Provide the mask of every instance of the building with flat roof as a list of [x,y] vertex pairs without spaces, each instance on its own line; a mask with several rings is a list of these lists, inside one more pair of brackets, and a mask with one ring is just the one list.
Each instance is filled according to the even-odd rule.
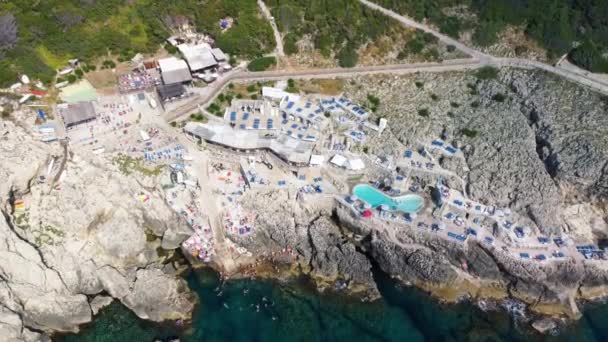
[[178,48],[182,54],[187,63],[189,67],[191,72],[201,72],[205,70],[217,67],[218,63],[215,58],[209,45],[204,43],[202,44],[194,45],[182,44],[178,45]]
[[290,164],[296,166],[307,166],[311,158],[314,143],[301,140],[283,134],[277,135],[264,130],[244,129],[235,128],[229,125],[205,124],[190,122],[184,128],[184,132],[194,137],[213,144],[236,150],[245,152],[259,150],[267,150],[273,153],[281,159]]
[[213,48],[211,51],[213,55],[213,56],[218,63],[226,62],[228,61],[228,57],[227,56],[220,48]]
[[173,57],[158,60],[158,62],[161,73],[162,80],[165,85],[177,83],[181,83],[190,82],[192,78],[188,65],[184,60]]
[[169,100],[181,97],[187,92],[183,84],[179,83],[173,83],[175,84],[161,85],[157,86],[157,92],[161,101],[165,102]]
[[94,105],[92,101],[87,101],[85,102],[80,102],[67,104],[67,103],[57,105],[58,111],[63,120],[64,124],[66,128],[71,128],[81,124],[96,120],[97,116]]

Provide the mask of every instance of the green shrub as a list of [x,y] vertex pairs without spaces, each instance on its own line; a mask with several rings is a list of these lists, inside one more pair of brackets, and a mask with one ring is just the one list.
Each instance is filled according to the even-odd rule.
[[433,101],[435,101],[439,100],[439,99],[438,95],[437,95],[433,93],[431,93],[430,96]]
[[372,106],[376,108],[379,107],[380,103],[380,99],[377,97],[371,94],[368,94],[367,97],[368,100]]
[[424,117],[428,117],[430,114],[429,110],[427,108],[423,108],[418,110],[418,115]]
[[474,108],[478,108],[480,104],[480,102],[478,101],[474,101],[471,103],[471,107]]
[[478,136],[478,131],[471,129],[466,128],[461,131],[461,133],[465,136],[471,138],[476,138],[474,137]]
[[284,41],[284,52],[288,55],[292,55],[298,53],[298,49],[297,45],[298,37],[293,33],[289,33],[285,36]]
[[497,102],[501,102],[501,103],[505,101],[506,97],[504,94],[500,93],[496,93],[492,98],[493,100]]
[[339,66],[342,67],[348,68],[356,66],[358,59],[358,55],[356,49],[354,45],[349,43],[345,47],[341,49],[337,56],[338,58]]
[[220,106],[218,104],[214,102],[215,103],[213,103],[208,106],[208,110],[212,112],[216,112],[220,111]]
[[454,108],[459,108],[460,106],[460,104],[456,102],[450,102],[450,106]]
[[467,87],[469,88],[469,93],[472,95],[477,95],[478,93],[477,87],[476,84],[471,83],[467,83]]
[[490,66],[484,66],[476,71],[475,74],[476,77],[481,80],[485,80],[496,79],[498,76],[498,69],[494,67]]
[[262,71],[266,70],[271,67],[271,66],[276,65],[276,58],[271,56],[267,57],[261,57],[254,60],[249,63],[247,67],[249,71]]
[[416,81],[415,84],[416,87],[420,89],[422,89],[424,86],[424,82],[420,81]]
[[256,85],[252,84],[250,85],[248,85],[247,88],[246,88],[249,93],[252,93],[257,91]]

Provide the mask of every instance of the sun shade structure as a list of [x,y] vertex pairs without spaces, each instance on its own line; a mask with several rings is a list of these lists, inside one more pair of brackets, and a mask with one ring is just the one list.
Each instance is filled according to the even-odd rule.
[[58,108],[63,118],[64,124],[66,128],[74,127],[80,124],[95,120],[97,116],[93,103],[89,101],[85,102],[80,102],[71,104],[67,104],[58,106]]

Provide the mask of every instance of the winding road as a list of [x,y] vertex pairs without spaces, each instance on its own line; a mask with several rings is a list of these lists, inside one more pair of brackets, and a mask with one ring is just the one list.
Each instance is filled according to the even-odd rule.
[[[589,87],[601,93],[608,94],[608,82],[596,79],[584,74],[556,67],[537,61],[518,58],[511,58],[495,57],[476,50],[452,38],[441,33],[427,25],[423,24],[366,0],[359,0],[362,4],[380,12],[404,24],[432,34],[445,44],[451,45],[472,57],[468,59],[461,59],[449,60],[439,63],[424,63],[365,66],[350,68],[311,69],[292,71],[272,71],[250,72],[238,67],[226,74],[208,87],[204,93],[192,97],[179,107],[165,113],[163,117],[169,121],[173,121],[191,113],[211,101],[231,82],[264,81],[295,79],[346,78],[360,75],[383,74],[404,74],[420,72],[441,72],[471,70],[485,66],[504,67],[513,67],[527,69],[539,69],[565,78],[576,83]],[[283,56],[283,46],[280,33],[268,9],[262,0],[258,0],[258,4],[270,22],[276,37],[277,45],[276,52],[278,56]]]

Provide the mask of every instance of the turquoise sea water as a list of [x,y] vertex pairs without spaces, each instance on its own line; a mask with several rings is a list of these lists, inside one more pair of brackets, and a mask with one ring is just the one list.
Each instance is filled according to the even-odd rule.
[[586,306],[585,315],[581,321],[562,330],[559,336],[542,336],[519,324],[506,311],[494,311],[484,312],[471,304],[443,305],[415,289],[399,287],[383,275],[375,276],[384,299],[367,304],[347,296],[318,294],[304,279],[284,284],[268,281],[242,280],[228,281],[221,287],[216,273],[207,269],[190,273],[188,280],[201,299],[201,304],[196,310],[192,326],[180,331],[172,325],[160,325],[142,321],[119,304],[115,303],[103,310],[96,320],[79,334],[55,337],[55,341],[94,341],[98,342],[115,341],[152,341],[157,338],[180,337],[182,341],[422,341],[608,341],[608,304]]
[[384,194],[380,191],[369,185],[365,184],[360,184],[354,187],[353,192],[358,198],[370,204],[374,208],[383,205],[388,206],[390,211],[401,211],[407,213],[414,213],[423,208],[424,200],[421,196],[412,194],[396,197],[390,197]]

